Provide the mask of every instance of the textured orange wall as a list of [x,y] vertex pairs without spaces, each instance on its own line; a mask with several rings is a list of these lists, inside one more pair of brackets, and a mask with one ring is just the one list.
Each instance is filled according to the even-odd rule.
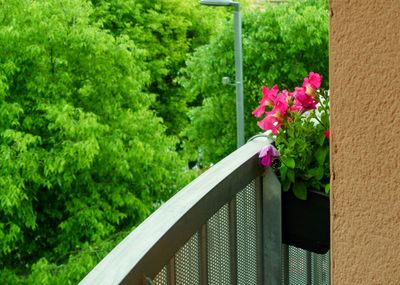
[[332,136],[331,157],[332,191],[331,195],[332,277],[332,285],[371,284],[400,284],[400,53],[400,0],[331,0],[330,65],[331,113],[331,132]]

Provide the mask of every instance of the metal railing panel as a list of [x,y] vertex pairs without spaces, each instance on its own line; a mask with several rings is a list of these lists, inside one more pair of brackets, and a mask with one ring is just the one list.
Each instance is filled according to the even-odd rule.
[[[216,212],[235,197],[237,193],[257,177],[262,176],[263,168],[259,166],[257,153],[268,141],[264,138],[258,138],[243,146],[212,167],[179,192],[156,211],[118,245],[82,280],[80,284],[142,284],[145,277],[154,279],[159,272],[170,260],[175,254],[204,223]],[[200,279],[204,280],[201,272]]]
[[317,254],[292,246],[284,245],[283,246],[284,250],[283,255],[282,269],[283,273],[283,285],[330,285],[330,256],[329,251],[325,254]]
[[168,268],[164,267],[163,268],[157,275],[154,279],[153,282],[154,285],[167,285],[168,283],[167,269]]
[[208,280],[207,284],[214,285],[229,285],[233,284],[232,271],[230,260],[231,254],[230,234],[229,221],[229,209],[228,205],[224,205],[207,223],[208,235],[207,244],[208,252]]
[[175,255],[176,280],[176,284],[186,285],[195,284],[200,284],[200,272],[199,239],[197,232]]
[[260,269],[258,266],[257,254],[261,249],[257,243],[257,231],[261,229],[257,228],[257,217],[257,192],[255,180],[242,191],[238,193],[236,197],[237,213],[237,259],[238,269],[237,280],[239,285],[258,284],[258,272]]
[[259,285],[263,284],[263,270],[264,266],[263,261],[264,256],[263,251],[263,210],[262,208],[263,204],[262,181],[262,177],[260,177],[255,180],[256,200],[256,232],[257,254],[257,284]]

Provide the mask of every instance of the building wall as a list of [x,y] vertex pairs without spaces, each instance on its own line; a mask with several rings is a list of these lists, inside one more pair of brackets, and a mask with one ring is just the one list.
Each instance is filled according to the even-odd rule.
[[400,284],[400,52],[400,0],[330,0],[331,15],[330,32],[330,74],[331,108],[331,231],[332,284]]

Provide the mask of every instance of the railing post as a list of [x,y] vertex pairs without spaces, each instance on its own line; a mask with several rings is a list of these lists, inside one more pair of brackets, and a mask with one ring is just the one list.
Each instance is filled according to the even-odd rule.
[[286,244],[282,244],[282,257],[283,277],[282,275],[283,281],[282,285],[289,285],[289,246]]
[[312,253],[308,251],[306,251],[306,285],[312,285],[312,277],[313,273],[312,260]]
[[264,285],[282,285],[282,232],[281,209],[281,187],[280,183],[271,168],[268,168],[264,176],[263,181],[263,243]]
[[257,235],[257,283],[258,285],[262,285],[263,283],[263,228],[262,217],[263,213],[262,208],[263,204],[262,197],[263,197],[262,188],[263,183],[262,182],[263,177],[259,177],[255,180],[256,194],[256,223],[257,231],[256,229]]
[[176,283],[176,271],[175,266],[176,268],[175,259],[175,255],[174,258],[173,256],[169,262],[167,269],[168,283],[168,285],[175,285]]
[[207,285],[208,283],[208,266],[207,259],[208,261],[207,250],[207,225],[203,224],[200,229],[199,234],[199,244],[200,250],[199,254],[200,262],[200,285]]
[[323,267],[323,262],[322,257],[314,253],[312,253],[312,283],[315,284],[324,284],[323,271],[322,273]]
[[233,198],[229,203],[229,230],[230,258],[231,285],[236,285],[237,283],[237,257],[238,259],[237,250],[237,223],[236,202],[236,198]]

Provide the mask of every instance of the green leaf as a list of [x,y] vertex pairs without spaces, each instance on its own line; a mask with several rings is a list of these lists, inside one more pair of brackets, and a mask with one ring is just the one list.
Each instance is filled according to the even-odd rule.
[[328,148],[320,147],[315,151],[314,156],[316,159],[319,165],[323,165],[323,164],[325,160],[329,150]]
[[288,181],[294,183],[295,181],[295,174],[294,170],[290,169],[288,169],[287,174]]
[[324,188],[325,188],[325,193],[328,194],[330,193],[330,183],[326,184]]
[[310,169],[308,173],[312,176],[316,178],[317,180],[321,180],[324,174],[324,169],[322,165],[319,165],[321,166],[311,169]]
[[281,165],[279,171],[280,169],[280,178],[281,180],[285,180],[286,178],[287,171],[288,169],[285,165]]
[[306,200],[307,198],[307,189],[304,183],[302,182],[296,182],[294,185],[293,189],[294,195],[298,198],[302,200]]
[[290,189],[291,183],[290,181],[286,180],[282,181],[281,182],[283,191],[286,192]]
[[322,146],[326,138],[325,135],[319,135],[317,139],[317,143],[321,146]]
[[282,163],[288,167],[289,168],[293,169],[295,166],[295,160],[293,158],[289,157],[281,157],[281,159]]

